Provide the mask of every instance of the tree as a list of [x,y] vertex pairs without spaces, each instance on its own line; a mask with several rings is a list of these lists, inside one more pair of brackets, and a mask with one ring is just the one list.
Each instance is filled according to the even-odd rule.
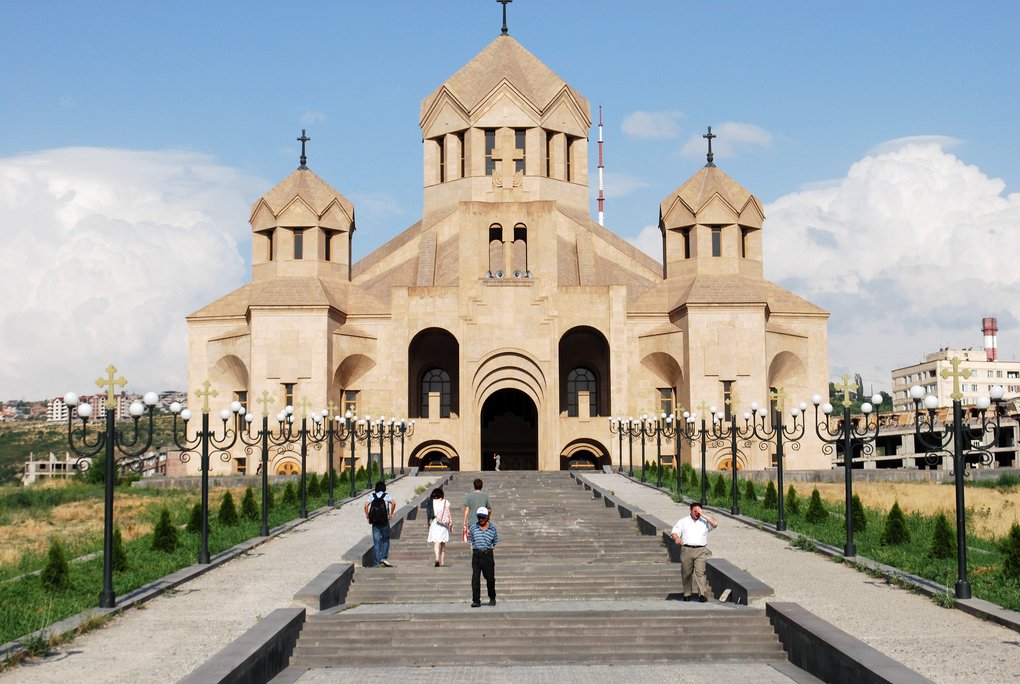
[[726,483],[721,473],[718,473],[716,477],[712,490],[712,496],[718,498],[725,498],[727,495],[727,490]]
[[296,505],[298,500],[296,490],[292,482],[288,482],[284,490],[283,499],[283,505]]
[[790,516],[795,516],[799,515],[801,511],[799,498],[795,487],[791,484],[788,489],[784,502],[786,514]]
[[941,512],[935,519],[935,525],[931,545],[927,552],[927,556],[934,559],[946,559],[953,558],[956,554],[956,546],[952,529],[945,515]]
[[119,527],[115,527],[113,538],[113,547],[112,566],[114,571],[121,572],[128,570],[128,564],[126,552]]
[[867,515],[860,498],[857,494],[853,494],[851,501],[852,529],[855,532],[862,532],[866,530],[867,526]]
[[186,526],[186,531],[190,533],[196,533],[200,532],[202,525],[202,511],[203,511],[201,503],[197,503],[192,507],[188,523]]
[[313,472],[308,479],[306,487],[306,493],[308,498],[315,498],[321,496],[321,490],[320,481],[318,475]]
[[1014,581],[1020,581],[1020,524],[1014,522],[1001,545],[1001,550],[1004,556],[1002,574],[1007,580]]
[[807,510],[804,518],[809,522],[817,524],[824,522],[829,518],[829,512],[824,506],[818,489],[814,488],[812,492]]
[[228,490],[222,496],[218,513],[218,522],[226,526],[233,526],[237,524],[238,520],[237,512],[231,492]]
[[64,589],[68,586],[70,573],[65,551],[60,541],[55,538],[50,541],[47,557],[47,563],[39,575],[43,586],[50,590],[56,591]]
[[750,501],[757,501],[757,493],[754,484],[753,480],[747,479],[745,486],[744,495],[744,499]]
[[172,524],[169,510],[165,507],[161,510],[159,519],[154,530],[152,549],[165,552],[173,552],[179,545],[178,532],[176,527]]
[[777,491],[774,483],[770,480],[767,485],[763,499],[763,506],[767,509],[776,509],[778,505],[778,500]]
[[905,517],[897,502],[894,502],[887,516],[884,529],[881,536],[881,543],[884,545],[894,545],[904,543],[910,541],[911,536],[906,524]]
[[253,489],[248,486],[242,499],[241,508],[241,517],[245,519],[253,521],[259,519],[259,511],[255,499]]

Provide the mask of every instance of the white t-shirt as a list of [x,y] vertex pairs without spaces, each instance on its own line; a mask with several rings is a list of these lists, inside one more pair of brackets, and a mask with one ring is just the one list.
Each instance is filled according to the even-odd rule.
[[696,522],[688,515],[678,521],[670,533],[679,535],[682,544],[692,546],[703,546],[707,544],[708,536],[709,532],[716,528],[710,525],[703,515]]

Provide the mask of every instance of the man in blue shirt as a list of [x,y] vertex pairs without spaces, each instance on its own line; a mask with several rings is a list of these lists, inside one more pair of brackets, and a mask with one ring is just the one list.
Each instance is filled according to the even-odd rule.
[[499,541],[498,533],[495,526],[489,522],[489,510],[485,507],[479,507],[476,511],[477,522],[471,526],[468,535],[468,540],[472,549],[472,607],[480,607],[480,574],[485,576],[490,606],[496,606],[496,601],[493,548]]

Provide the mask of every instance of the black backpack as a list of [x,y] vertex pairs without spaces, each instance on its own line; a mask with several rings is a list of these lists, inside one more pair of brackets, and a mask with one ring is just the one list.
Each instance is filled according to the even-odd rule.
[[388,523],[388,517],[387,504],[385,499],[385,495],[380,496],[379,493],[375,493],[369,507],[368,515],[368,519],[371,524],[375,526],[381,526]]

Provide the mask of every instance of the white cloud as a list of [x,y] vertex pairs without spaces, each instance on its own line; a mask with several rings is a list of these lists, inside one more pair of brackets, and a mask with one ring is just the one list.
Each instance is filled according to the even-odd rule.
[[0,159],[0,255],[6,292],[0,304],[0,398],[45,398],[72,390],[83,394],[95,391],[95,380],[111,361],[129,381],[128,391],[185,387],[186,374],[186,315],[248,281],[249,233],[246,222],[251,202],[270,186],[194,152],[172,151],[143,152],[90,148],[64,148]]
[[624,116],[621,126],[623,133],[629,137],[643,139],[665,139],[678,137],[680,133],[679,121],[685,114],[680,111],[673,110],[669,111],[655,112],[636,111]]
[[327,120],[327,116],[324,112],[313,110],[306,110],[300,118],[300,123],[305,126],[323,122]]
[[656,260],[661,262],[662,256],[662,234],[658,226],[652,225],[645,226],[635,237],[626,238],[630,243]]
[[830,355],[832,376],[845,370],[862,372],[866,382],[887,389],[890,370],[918,362],[923,355],[944,346],[981,348],[980,319],[987,315],[999,317],[1001,358],[1013,358],[1017,354],[1020,276],[1014,261],[1020,249],[1020,193],[1004,194],[1005,184],[947,152],[936,142],[929,140],[878,148],[893,151],[864,157],[837,183],[784,195],[766,207],[765,260],[769,276],[830,311]]
[[908,146],[917,146],[934,145],[944,150],[949,150],[957,148],[962,144],[961,140],[950,136],[934,135],[918,135],[898,138],[883,142],[868,150],[868,156],[876,156],[896,152]]
[[355,206],[356,218],[359,222],[371,223],[381,223],[401,216],[403,211],[398,201],[388,193],[382,192],[353,193],[350,197]]
[[[639,190],[654,185],[638,177],[625,174],[605,171],[605,193],[607,198],[617,199],[630,195]],[[591,185],[592,196],[597,197],[598,190],[597,183],[597,177],[590,179]]]
[[[746,149],[757,147],[767,148],[772,146],[772,137],[769,132],[753,124],[737,122],[724,122],[712,127],[715,137],[712,142],[713,152],[716,157],[723,158],[729,158]],[[702,132],[691,135],[681,149],[681,154],[686,157],[697,157],[704,156],[707,152],[707,142]]]

